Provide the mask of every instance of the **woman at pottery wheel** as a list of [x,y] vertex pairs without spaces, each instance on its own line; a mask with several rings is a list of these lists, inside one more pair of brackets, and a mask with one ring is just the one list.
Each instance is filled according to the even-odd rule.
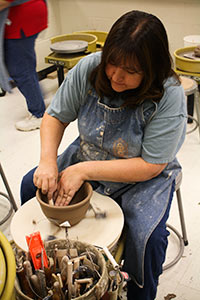
[[[119,18],[112,27],[109,33],[102,52],[93,53],[82,59],[73,69],[69,71],[63,83],[55,95],[43,118],[41,129],[41,157],[39,166],[24,176],[21,188],[21,196],[22,204],[35,196],[36,189],[40,188],[43,193],[47,193],[49,199],[53,197],[56,205],[67,205],[84,181],[89,181],[97,192],[107,195],[119,203],[123,210],[126,224],[126,243],[124,257],[124,270],[128,272],[132,280],[128,282],[128,300],[155,300],[159,275],[162,273],[162,265],[165,259],[168,232],[166,226],[174,191],[175,179],[181,169],[177,160],[176,155],[184,141],[187,118],[184,91],[177,76],[172,69],[171,58],[168,46],[168,40],[164,26],[156,16],[140,11],[130,11]],[[78,119],[79,136],[57,159],[57,150],[65,130],[69,123]]]

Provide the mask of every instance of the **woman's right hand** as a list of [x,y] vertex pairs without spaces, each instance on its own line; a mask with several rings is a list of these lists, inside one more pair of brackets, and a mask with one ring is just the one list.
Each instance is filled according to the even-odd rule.
[[53,195],[57,188],[58,176],[58,170],[56,161],[55,163],[54,163],[47,161],[43,162],[40,162],[40,163],[34,174],[33,179],[35,186],[41,190],[43,194],[47,194],[47,196],[49,200],[52,199]]

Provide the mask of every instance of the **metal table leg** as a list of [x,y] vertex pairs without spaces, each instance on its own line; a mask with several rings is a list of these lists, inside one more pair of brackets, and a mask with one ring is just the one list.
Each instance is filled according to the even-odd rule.
[[58,67],[57,65],[57,69],[58,81],[59,87],[61,85],[64,79],[64,67],[59,65]]
[[7,180],[2,167],[1,162],[0,165],[0,173],[5,186],[8,193],[9,198],[9,202],[10,201],[12,205],[14,210],[17,211],[17,209],[18,209],[15,201],[10,188]]

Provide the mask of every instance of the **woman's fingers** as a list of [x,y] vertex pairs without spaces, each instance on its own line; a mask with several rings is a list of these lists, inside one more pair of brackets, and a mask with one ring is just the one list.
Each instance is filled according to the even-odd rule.
[[49,200],[53,198],[53,195],[57,188],[57,178],[53,177],[55,178],[50,178],[48,181],[48,185],[47,196]]
[[73,197],[75,193],[75,191],[68,190],[67,192],[62,189],[61,188],[58,192],[57,190],[57,195],[56,195],[57,197],[55,199],[55,205],[58,206],[65,206],[69,204]]
[[55,204],[57,206],[65,206],[69,204],[72,199],[72,196],[63,191],[62,193],[60,190],[56,199]]
[[55,204],[57,206],[61,206],[68,205],[72,199],[83,183],[84,182],[82,174],[80,170],[80,165],[79,163],[78,167],[75,165],[67,167],[66,169],[59,173],[58,177],[59,179],[57,187],[57,192],[55,196],[54,194]]
[[57,189],[57,176],[53,174],[49,176],[50,175],[38,173],[36,169],[36,171],[34,175],[33,181],[36,187],[40,189],[42,189],[41,190],[43,194],[47,194],[48,199],[52,199],[54,191]]

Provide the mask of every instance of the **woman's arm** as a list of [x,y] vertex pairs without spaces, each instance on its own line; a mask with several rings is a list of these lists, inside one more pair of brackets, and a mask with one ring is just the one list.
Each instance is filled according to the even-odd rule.
[[57,119],[45,113],[42,122],[40,131],[41,141],[41,149],[40,162],[38,167],[35,172],[34,177],[34,184],[39,188],[41,188],[43,193],[48,193],[48,198],[52,198],[53,193],[57,187],[58,176],[57,161],[57,152],[65,129],[68,125],[68,123],[62,123]]
[[4,9],[9,7],[10,6],[10,2],[9,2],[6,0],[0,0],[0,11],[2,11]]
[[84,176],[85,176],[84,180],[98,180],[118,182],[130,182],[128,183],[136,182],[145,181],[157,176],[163,171],[167,164],[152,164],[145,161],[140,157],[135,158],[125,159],[121,159],[106,161],[97,161],[83,162],[82,168]]
[[[126,182],[128,183],[144,181],[148,180],[160,174],[166,166],[168,164],[152,164],[145,161],[140,157],[136,158],[112,160],[108,161],[91,161],[81,162],[74,165],[68,167],[61,173],[61,177],[58,186],[58,196],[56,200],[56,205],[65,205],[69,204],[75,193],[80,187],[84,181],[103,181],[122,182]],[[64,194],[69,196],[63,197]]]

